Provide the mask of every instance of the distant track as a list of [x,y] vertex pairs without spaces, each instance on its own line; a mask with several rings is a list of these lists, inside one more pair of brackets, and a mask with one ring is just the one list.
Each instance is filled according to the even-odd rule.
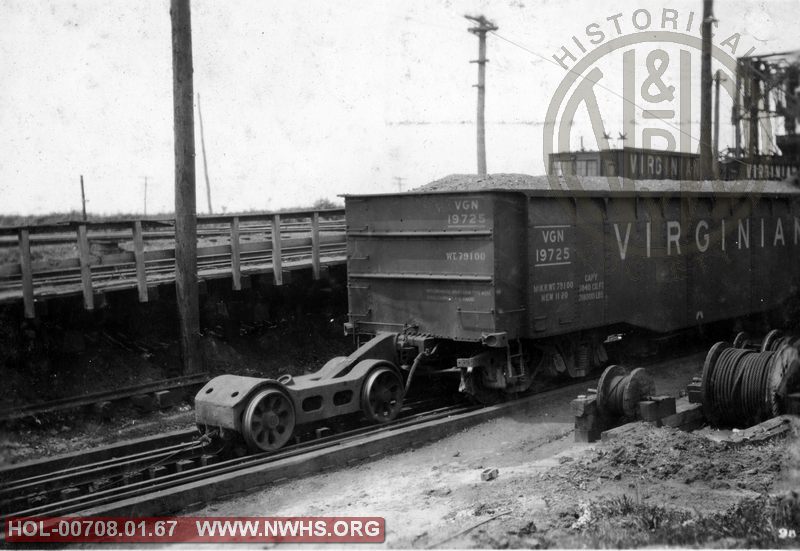
[[118,388],[113,390],[87,394],[23,406],[13,407],[0,410],[0,421],[7,421],[26,418],[38,415],[75,409],[80,407],[108,401],[111,402],[128,399],[137,395],[154,393],[160,391],[188,387],[199,387],[206,383],[209,377],[205,374],[197,374],[167,379],[131,386]]

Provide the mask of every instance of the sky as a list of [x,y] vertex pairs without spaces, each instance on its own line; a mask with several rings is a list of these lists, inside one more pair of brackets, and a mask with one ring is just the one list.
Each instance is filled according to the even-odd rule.
[[[497,0],[409,0],[402,2],[359,0],[278,2],[273,0],[192,0],[192,20],[195,91],[199,94],[214,212],[267,210],[308,205],[321,198],[336,200],[339,194],[389,192],[409,189],[449,174],[475,172],[475,94],[477,41],[463,15],[482,13],[500,27],[488,40],[486,120],[488,172],[545,173],[541,148],[547,108],[566,71],[551,58],[564,46],[579,54],[572,35],[590,49],[585,27],[595,22],[609,37],[657,30],[664,9],[676,9],[681,26],[693,11],[696,23],[689,33],[698,36],[702,1]],[[168,0],[0,0],[0,213],[37,214],[80,209],[80,175],[84,177],[88,211],[105,214],[170,212],[174,205],[174,177],[170,17]],[[740,37],[737,55],[800,49],[796,31],[800,0],[716,0],[717,41],[736,32]],[[622,129],[619,94],[605,87],[598,95],[605,125],[614,136]],[[586,114],[577,114],[572,128],[571,147],[597,148]],[[195,110],[198,211],[207,212],[198,117]],[[662,79],[668,85],[677,82],[678,53],[667,48],[673,61]],[[637,30],[632,16],[637,9],[652,15],[651,26]],[[605,60],[605,74],[620,77],[620,57]],[[721,145],[732,144],[732,126],[722,115]],[[645,51],[636,59],[638,74],[646,75]],[[730,113],[730,100],[723,95],[721,113]]]

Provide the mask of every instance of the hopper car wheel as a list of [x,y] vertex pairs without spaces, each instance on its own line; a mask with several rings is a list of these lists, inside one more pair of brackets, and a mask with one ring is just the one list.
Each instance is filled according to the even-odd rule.
[[401,410],[404,394],[404,388],[402,380],[395,370],[387,366],[382,366],[375,369],[368,375],[362,390],[362,408],[368,420],[374,423],[385,423],[395,419]]
[[295,425],[295,412],[291,399],[281,390],[274,388],[268,388],[257,393],[249,403],[244,413],[242,423],[242,430],[243,436],[249,448],[254,451],[274,451],[282,447],[291,438]]
[[471,401],[477,404],[488,406],[494,405],[504,401],[508,396],[499,389],[487,387],[484,383],[483,368],[477,368],[471,373],[472,381],[472,386],[468,396]]

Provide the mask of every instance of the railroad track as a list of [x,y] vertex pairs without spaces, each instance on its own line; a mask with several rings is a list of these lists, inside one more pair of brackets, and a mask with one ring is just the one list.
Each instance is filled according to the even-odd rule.
[[0,422],[6,422],[56,412],[72,410],[86,406],[124,400],[140,395],[152,395],[165,390],[185,389],[187,392],[192,389],[197,390],[208,381],[208,376],[203,373],[155,381],[116,389],[32,404],[0,409]]
[[[0,500],[0,513],[6,516],[120,515],[133,514],[141,516],[171,513],[290,478],[334,468],[404,450],[448,435],[478,423],[503,415],[538,408],[545,397],[566,398],[594,380],[583,381],[540,392],[495,406],[468,405],[460,403],[434,407],[431,400],[408,404],[398,419],[385,425],[371,425],[309,440],[285,447],[278,452],[232,457],[209,453],[208,445],[201,442],[199,432],[187,432],[185,441],[108,460],[87,463],[79,467],[65,467],[47,476],[23,466],[25,477],[15,477],[14,468],[0,473],[0,496],[15,496]],[[154,463],[163,468],[159,476],[149,476]],[[106,483],[106,487],[98,486],[95,474]],[[129,472],[145,473],[124,477],[126,467]],[[197,460],[212,455],[214,460]]]
[[66,460],[57,458],[0,470],[0,516],[46,516],[71,514],[87,507],[105,504],[124,497],[146,494],[201,477],[246,467],[255,463],[279,459],[338,444],[342,442],[391,427],[395,428],[476,408],[459,404],[433,407],[442,400],[427,399],[409,403],[394,422],[380,426],[371,425],[350,429],[338,434],[308,433],[304,440],[284,448],[278,453],[231,457],[233,452],[195,430],[183,431],[145,441],[140,440],[128,446],[118,446],[106,453],[90,452],[88,461],[76,454]]

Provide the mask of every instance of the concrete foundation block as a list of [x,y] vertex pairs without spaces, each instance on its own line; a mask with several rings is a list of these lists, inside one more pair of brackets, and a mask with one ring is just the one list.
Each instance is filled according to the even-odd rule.
[[660,419],[676,413],[676,399],[671,396],[656,396],[651,398],[657,405],[658,412],[657,414]]
[[173,389],[171,390],[164,390],[155,392],[155,400],[157,405],[160,409],[164,409],[179,405],[183,400],[183,393],[177,389]]
[[147,470],[147,478],[151,480],[169,474],[169,469],[165,466],[162,465],[160,466],[149,467]]
[[652,400],[643,400],[638,403],[639,417],[644,421],[651,422],[655,422],[660,420],[658,403]]
[[332,430],[328,427],[320,427],[315,429],[315,435],[317,439],[318,439],[330,436],[333,434]]
[[596,395],[582,395],[571,401],[571,406],[573,414],[577,417],[596,414],[597,409],[596,400]]
[[576,427],[574,435],[574,441],[577,443],[590,443],[598,441],[601,437],[601,433],[599,429],[595,428],[590,430],[584,429],[577,429]]
[[700,381],[695,380],[686,387],[687,393],[688,398],[690,403],[702,403],[702,385]]
[[209,454],[204,454],[200,456],[200,466],[206,466],[215,464],[219,462],[219,457],[215,455]]
[[193,459],[184,459],[176,462],[175,467],[177,473],[183,472],[191,469],[196,466],[196,461]]
[[662,420],[664,426],[676,428],[687,426],[687,427],[695,425],[698,421],[702,424],[704,420],[701,404],[693,404],[688,402],[688,400],[682,400],[676,404],[676,413],[665,417]]
[[599,431],[601,423],[599,417],[594,414],[589,415],[585,415],[580,417],[575,417],[575,423],[574,425],[576,430],[595,430]]

